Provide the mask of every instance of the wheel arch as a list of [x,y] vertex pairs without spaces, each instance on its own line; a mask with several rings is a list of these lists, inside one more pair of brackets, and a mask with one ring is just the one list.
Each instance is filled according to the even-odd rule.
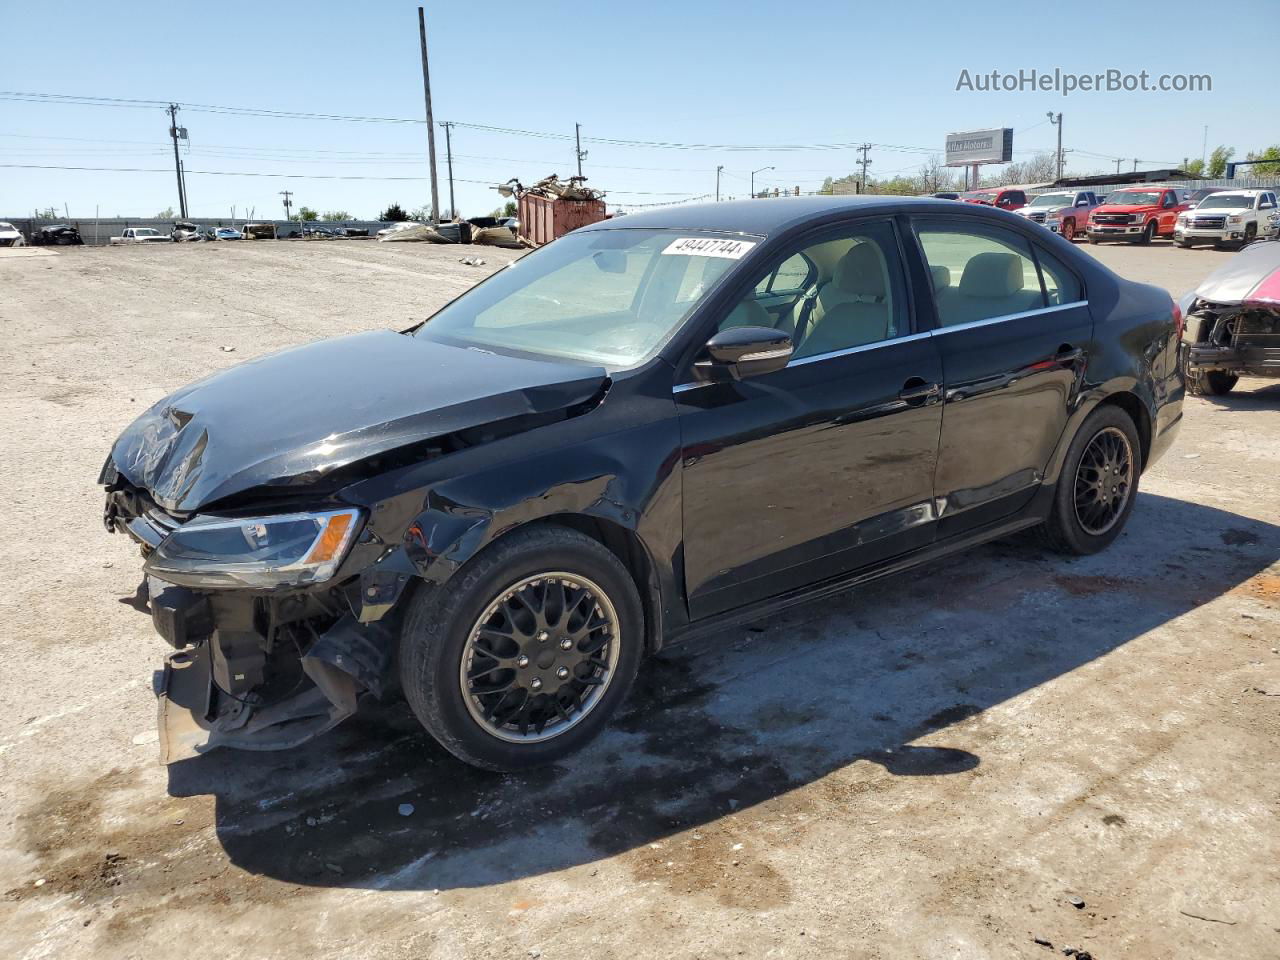
[[1109,405],[1118,407],[1126,413],[1134,423],[1139,436],[1141,461],[1143,471],[1148,463],[1152,441],[1152,420],[1150,412],[1142,401],[1135,393],[1121,390],[1110,394],[1097,403],[1096,409]]
[[468,563],[500,545],[512,536],[550,527],[571,529],[596,541],[612,553],[623,565],[631,577],[639,594],[644,618],[645,653],[655,653],[663,647],[664,630],[660,583],[654,562],[640,535],[633,529],[608,518],[584,513],[557,513],[547,515],[508,527],[486,542],[461,562]]

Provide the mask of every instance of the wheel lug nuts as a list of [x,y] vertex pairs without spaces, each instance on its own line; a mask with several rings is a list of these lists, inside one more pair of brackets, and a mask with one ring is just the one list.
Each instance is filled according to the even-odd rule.
[[572,646],[572,640],[569,638],[565,638],[560,641],[560,645],[561,649],[565,650],[569,650]]
[[535,691],[540,690],[542,686],[542,682],[540,678],[535,677],[530,684],[531,688]]
[[536,638],[539,642],[546,642],[549,638],[549,633],[544,630],[537,633]]
[[569,674],[569,670],[565,667],[561,666],[556,672],[557,677],[562,680],[568,679]]
[[517,658],[516,662],[518,667],[523,668],[527,667],[530,662],[528,656],[522,655]]

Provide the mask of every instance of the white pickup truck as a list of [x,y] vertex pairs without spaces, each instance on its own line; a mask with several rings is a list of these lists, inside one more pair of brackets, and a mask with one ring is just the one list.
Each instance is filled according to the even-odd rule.
[[120,236],[109,238],[109,244],[114,245],[147,243],[167,243],[172,242],[170,236],[163,234],[155,228],[125,228]]
[[1280,219],[1276,193],[1270,190],[1235,190],[1214,193],[1207,196],[1194,208],[1180,213],[1175,224],[1174,239],[1178,247],[1188,248],[1199,242],[1244,245],[1257,238],[1275,235]]

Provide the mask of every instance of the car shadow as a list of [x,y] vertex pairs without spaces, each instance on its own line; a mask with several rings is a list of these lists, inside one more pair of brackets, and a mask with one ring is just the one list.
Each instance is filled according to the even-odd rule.
[[981,764],[1003,759],[973,754],[975,715],[1065,674],[1250,580],[1280,557],[1280,527],[1193,503],[1142,493],[1126,533],[1107,551],[1089,558],[1062,558],[1021,542],[998,543],[664,652],[645,664],[625,710],[593,744],[561,764],[520,775],[496,775],[469,768],[433,743],[402,703],[366,710],[326,737],[284,754],[259,754],[222,750],[168,767],[172,796],[213,795],[217,836],[231,862],[254,874],[302,885],[414,890],[481,886],[551,872],[632,850],[770,800],[854,764],[877,764],[890,777],[965,776]]
[[1243,377],[1230,393],[1219,396],[1207,396],[1200,398],[1217,407],[1230,411],[1251,411],[1259,409],[1272,409],[1280,400],[1280,380]]

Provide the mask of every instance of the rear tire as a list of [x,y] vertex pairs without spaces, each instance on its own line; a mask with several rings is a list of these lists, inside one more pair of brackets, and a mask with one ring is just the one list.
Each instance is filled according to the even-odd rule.
[[1179,240],[1175,242],[1178,248],[1185,249],[1191,249],[1194,245],[1192,241],[1186,240]]
[[1050,516],[1039,529],[1042,541],[1054,551],[1078,555],[1092,554],[1104,549],[1121,533],[1133,509],[1142,467],[1140,442],[1136,426],[1126,412],[1117,406],[1105,404],[1089,415],[1071,442],[1054,493]]
[[607,548],[583,534],[566,528],[545,526],[511,534],[474,558],[440,588],[421,590],[412,598],[401,634],[401,679],[406,698],[420,722],[440,744],[464,762],[489,770],[511,772],[555,762],[583,746],[597,735],[630,692],[644,647],[644,618],[637,588],[626,568]]

